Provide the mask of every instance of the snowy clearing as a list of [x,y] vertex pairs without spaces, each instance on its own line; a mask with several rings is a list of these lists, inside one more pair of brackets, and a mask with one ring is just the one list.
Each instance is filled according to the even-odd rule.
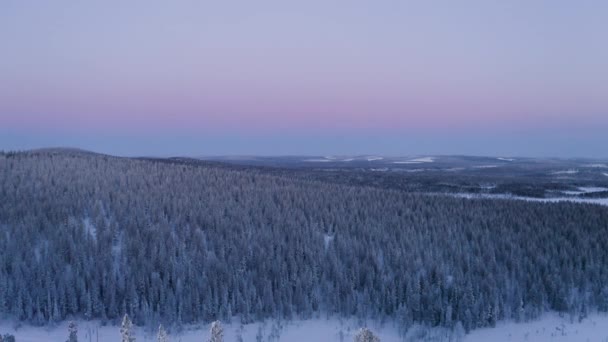
[[571,170],[567,170],[555,171],[551,173],[555,175],[572,174],[576,174],[580,171],[573,169],[569,169]]
[[306,159],[303,161],[308,162],[329,162],[332,160],[324,159]]
[[392,163],[397,164],[413,164],[430,163],[434,162],[435,157],[423,157],[419,158],[416,158],[403,161],[395,161]]
[[414,162],[431,163],[435,161],[435,158],[433,157],[422,157],[418,158],[412,159],[410,161]]
[[589,193],[599,192],[608,191],[608,188],[602,187],[578,187],[578,190],[574,191],[561,191],[562,193],[570,195],[577,195]]
[[[494,328],[486,328],[475,330],[461,339],[454,339],[453,334],[445,329],[430,329],[418,327],[412,328],[404,338],[396,326],[390,322],[383,325],[368,322],[367,326],[378,336],[382,342],[421,341],[428,340],[431,336],[436,337],[432,341],[492,342],[535,341],[541,342],[548,341],[573,342],[578,341],[601,342],[608,341],[608,314],[593,314],[579,322],[576,318],[572,319],[567,315],[561,316],[555,313],[547,313],[541,319],[527,323],[501,322]],[[361,325],[354,320],[328,319],[319,318],[310,320],[282,321],[269,321],[241,326],[237,323],[224,324],[224,341],[236,341],[239,335],[247,342],[256,340],[256,335],[261,334],[263,341],[291,341],[295,342],[306,341],[330,342],[337,341],[352,341],[355,333]],[[0,323],[0,332],[13,334],[19,342],[33,342],[62,341],[67,338],[67,321],[51,328],[25,326],[15,329],[12,323],[5,321]],[[78,321],[79,342],[120,341],[120,326],[102,326],[96,321]],[[190,326],[179,334],[169,332],[170,341],[193,342],[207,341],[209,334],[209,325]],[[140,328],[136,328],[135,336],[138,342],[152,342],[157,340],[154,332],[147,332]]]
[[517,200],[521,200],[535,202],[553,203],[560,202],[588,203],[592,204],[596,204],[608,206],[608,198],[584,198],[564,197],[542,198],[516,196],[505,194],[481,194],[461,193],[456,194],[447,194],[452,196],[470,199],[498,199]]
[[551,313],[545,315],[539,320],[526,323],[503,322],[498,324],[496,328],[485,328],[472,331],[463,341],[468,342],[495,341],[497,342],[508,341],[526,341],[543,342],[547,341],[574,342],[603,342],[608,341],[608,316],[605,314],[594,314],[585,319],[580,322],[576,318],[572,319],[567,315],[561,317],[557,314]]

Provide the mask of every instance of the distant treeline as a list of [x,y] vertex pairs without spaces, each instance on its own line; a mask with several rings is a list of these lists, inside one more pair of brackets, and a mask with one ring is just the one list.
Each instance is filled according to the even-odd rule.
[[155,325],[160,322],[179,324],[220,319],[226,321],[237,314],[245,322],[272,317],[291,318],[327,314],[377,319],[396,318],[405,330],[414,323],[451,327],[460,322],[466,330],[492,325],[503,319],[528,320],[549,309],[584,316],[589,309],[608,310],[608,208],[594,205],[566,203],[549,204],[502,200],[475,200],[399,192],[395,190],[315,182],[295,177],[271,175],[254,169],[239,170],[200,163],[175,163],[112,157],[72,151],[1,153],[0,157],[0,314],[37,324],[77,317],[118,320],[126,313],[138,324]]

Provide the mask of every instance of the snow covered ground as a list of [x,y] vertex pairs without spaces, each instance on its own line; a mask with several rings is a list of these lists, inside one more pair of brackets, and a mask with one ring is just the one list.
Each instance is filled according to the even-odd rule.
[[595,204],[604,205],[608,206],[608,198],[586,198],[564,197],[539,198],[531,197],[516,196],[505,194],[483,194],[461,193],[457,193],[452,196],[473,199],[477,198],[492,199],[500,199],[521,200],[535,202],[540,202],[551,203],[567,201],[571,202],[580,203],[588,203]]
[[557,175],[572,174],[576,174],[580,171],[573,169],[568,169],[570,170],[566,170],[556,171],[552,172],[552,174]]
[[[382,342],[425,341],[500,342],[530,341],[541,342],[549,341],[570,342],[608,342],[608,314],[593,314],[580,322],[576,319],[572,320],[568,315],[561,317],[554,313],[548,313],[538,320],[526,323],[502,322],[494,328],[478,329],[460,339],[454,339],[452,334],[443,329],[428,330],[419,328],[413,329],[404,337],[391,322],[381,326],[377,324],[368,324],[369,328],[380,337]],[[241,336],[245,342],[257,340],[256,335],[262,335],[262,341],[290,341],[294,342],[307,341],[325,342],[336,341],[352,341],[353,337],[360,325],[353,320],[325,319],[321,318],[312,320],[283,322],[271,321],[264,323],[247,324],[242,327],[238,324],[224,324],[224,340],[228,342],[237,341],[237,336]],[[18,342],[32,342],[63,341],[67,339],[67,322],[52,328],[23,326],[15,330],[10,322],[0,322],[0,332],[14,334]],[[98,322],[80,321],[78,325],[80,342],[119,341],[119,327],[115,326],[100,327]],[[170,342],[198,342],[205,341],[209,338],[208,326],[198,326],[187,330],[180,334],[170,333]],[[156,341],[155,334],[137,328],[136,337],[138,342],[149,342]]]
[[419,157],[421,158],[416,158],[403,161],[395,161],[392,163],[397,164],[417,164],[428,163],[432,163],[436,160],[435,159],[434,157]]
[[601,192],[608,191],[608,188],[602,187],[578,187],[578,191],[560,191],[563,193],[570,195],[578,195],[588,193]]
[[476,330],[467,335],[464,341],[469,342],[494,341],[498,342],[507,341],[520,341],[547,342],[551,341],[568,342],[608,342],[608,315],[604,314],[594,314],[578,323],[578,319],[571,320],[569,316],[561,317],[555,313],[545,315],[542,319],[526,323],[519,323],[509,322],[499,323],[496,328],[488,328]]

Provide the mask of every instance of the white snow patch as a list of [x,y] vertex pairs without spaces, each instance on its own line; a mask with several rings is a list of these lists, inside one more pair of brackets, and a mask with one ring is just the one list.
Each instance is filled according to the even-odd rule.
[[306,159],[303,161],[308,162],[329,162],[332,160],[326,159]]
[[422,157],[418,158],[412,159],[410,161],[414,162],[431,163],[435,161],[435,158],[433,157]]
[[[608,315],[603,313],[593,313],[581,321],[568,315],[561,316],[556,313],[547,313],[537,320],[524,323],[517,323],[509,321],[499,322],[495,328],[484,328],[475,330],[461,339],[456,337],[448,329],[436,328],[430,329],[418,326],[412,327],[406,334],[406,341],[425,341],[500,342],[530,341],[539,342],[557,341],[562,342],[577,342],[582,341],[603,342],[608,340]],[[264,322],[242,325],[236,319],[230,324],[223,323],[225,341],[235,341],[240,333],[244,341],[256,341],[256,336],[260,331],[264,341],[270,340],[273,332],[277,333],[272,341],[287,341],[294,342],[315,341],[322,342],[351,341],[359,328],[364,325],[370,329],[384,342],[400,342],[404,340],[396,324],[390,321],[382,325],[372,322],[360,323],[355,320],[331,318],[330,319],[318,318],[309,320],[282,321],[270,320]],[[18,342],[34,342],[63,341],[67,339],[67,321],[51,328],[23,325],[16,330],[11,322],[3,321],[0,324],[0,332],[13,334]],[[96,321],[78,321],[78,339],[82,342],[111,341],[120,341],[120,326],[102,326]],[[209,337],[209,323],[186,327],[182,333],[169,332],[170,341],[193,342],[206,341]],[[137,326],[135,333],[138,342],[156,342],[155,332],[147,332]]]
[[498,165],[476,165],[478,166],[473,166],[473,168],[481,169],[494,168],[498,167]]
[[456,197],[472,199],[496,199],[519,200],[534,202],[553,203],[562,202],[585,203],[596,204],[608,206],[608,198],[583,198],[563,197],[541,198],[527,197],[521,196],[517,196],[506,194],[483,194],[461,193],[455,194],[447,194],[447,195]]
[[555,175],[570,174],[577,174],[579,171],[575,169],[570,169],[568,170],[555,171],[551,173]]
[[608,168],[608,165],[606,164],[587,164],[583,166],[586,166],[584,167],[599,168]]
[[327,249],[332,241],[333,241],[334,237],[334,235],[332,234],[324,234],[324,245],[325,249]]
[[511,162],[516,160],[512,158],[506,158],[500,157],[496,159],[498,159],[498,160]]
[[373,168],[369,170],[372,170],[370,171],[379,172],[384,172],[388,171],[388,168]]
[[354,158],[347,158],[342,160],[344,162],[349,162],[354,160]]
[[383,157],[375,156],[370,156],[366,158],[367,160],[368,161],[372,161],[385,159]]
[[495,342],[512,341],[523,341],[546,342],[552,341],[567,342],[602,342],[608,340],[608,316],[605,314],[593,314],[579,322],[578,319],[571,319],[567,314],[562,317],[555,313],[546,313],[541,319],[525,323],[505,322],[499,322],[495,328],[486,328],[475,330],[465,337],[464,342],[474,342],[491,341]]
[[608,188],[602,187],[578,187],[578,190],[574,191],[571,190],[567,191],[561,191],[562,193],[570,195],[578,195],[588,193],[590,193],[608,191]]
[[83,223],[86,234],[87,233],[95,240],[97,236],[96,229],[96,228],[92,223],[90,218],[89,217],[85,217],[83,220]]
[[418,157],[420,158],[416,158],[402,161],[395,161],[392,163],[397,164],[414,164],[427,163],[431,163],[435,161],[435,158],[433,157]]
[[[230,324],[223,323],[225,341],[236,341],[239,334],[244,341],[250,342],[257,341],[256,334],[261,333],[263,341],[289,341],[293,342],[316,341],[321,342],[352,341],[357,331],[361,326],[355,320],[331,319],[319,319],[284,321],[270,320],[263,322],[241,325],[237,322]],[[34,342],[65,341],[67,337],[67,322],[63,322],[55,327],[34,327],[25,325],[15,330],[14,325],[3,321],[0,325],[0,332],[13,334],[18,342]],[[113,341],[120,341],[120,326],[102,326],[96,321],[78,321],[78,340],[82,342]],[[207,341],[210,336],[208,324],[187,327],[182,333],[169,332],[169,341],[194,342]],[[402,341],[396,326],[391,323],[380,325],[369,321],[366,325],[384,342],[398,342]],[[134,330],[137,342],[156,342],[156,331],[149,332],[137,326]]]
[[481,183],[480,188],[485,190],[489,190],[493,189],[497,187],[495,184],[482,184]]

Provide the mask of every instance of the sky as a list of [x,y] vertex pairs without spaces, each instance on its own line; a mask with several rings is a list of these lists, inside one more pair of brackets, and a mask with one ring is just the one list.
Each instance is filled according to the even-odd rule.
[[373,154],[394,155],[449,154],[608,158],[608,2],[552,0],[406,1],[311,0],[303,1],[164,1],[148,0],[62,1],[6,0],[0,1],[0,150],[69,146],[119,155],[281,155]]

